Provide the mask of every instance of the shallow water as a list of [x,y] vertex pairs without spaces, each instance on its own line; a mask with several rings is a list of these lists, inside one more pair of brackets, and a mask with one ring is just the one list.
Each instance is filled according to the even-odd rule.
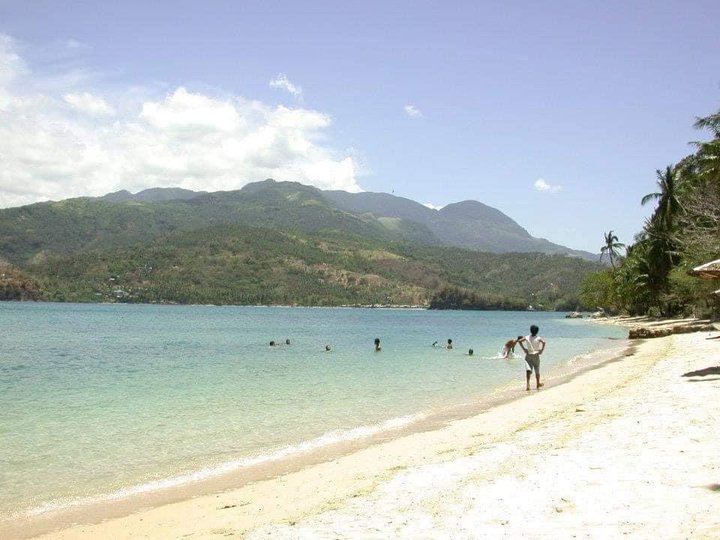
[[[0,519],[176,485],[345,440],[360,438],[406,425],[438,410],[475,401],[513,380],[524,386],[524,365],[521,359],[504,360],[498,357],[504,341],[526,332],[530,324],[537,323],[548,342],[542,370],[566,367],[578,357],[616,344],[626,333],[620,328],[564,318],[564,314],[529,312],[470,312],[382,309],[282,308],[243,307],[0,303],[0,323],[3,327],[0,360]],[[443,344],[451,337],[455,348],[431,347],[433,341]],[[382,351],[373,351],[373,338],[381,338]]]

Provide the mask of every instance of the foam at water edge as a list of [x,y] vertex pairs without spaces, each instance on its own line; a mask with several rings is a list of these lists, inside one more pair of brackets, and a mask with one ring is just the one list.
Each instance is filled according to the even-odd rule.
[[324,434],[317,438],[305,441],[295,445],[288,446],[267,454],[235,460],[213,467],[205,468],[195,472],[161,480],[154,481],[126,488],[107,494],[89,497],[83,497],[64,500],[54,500],[32,508],[22,513],[25,517],[29,517],[63,509],[122,499],[132,496],[172,488],[218,476],[242,469],[265,463],[281,460],[288,457],[306,453],[341,442],[349,442],[373,436],[378,434],[403,428],[426,418],[427,414],[416,414],[392,419],[376,425],[362,426],[347,430],[335,430]]

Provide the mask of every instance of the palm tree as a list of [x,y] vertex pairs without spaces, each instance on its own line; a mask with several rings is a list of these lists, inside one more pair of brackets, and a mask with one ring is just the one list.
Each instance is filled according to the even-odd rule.
[[652,303],[662,309],[662,296],[670,289],[669,276],[672,269],[679,261],[678,245],[677,240],[678,219],[684,212],[684,207],[681,201],[683,184],[682,166],[673,167],[669,166],[663,171],[657,170],[657,184],[659,188],[659,192],[649,194],[642,198],[643,205],[653,200],[657,200],[658,204],[651,218],[647,220],[644,229],[646,236],[644,254],[644,258],[647,264],[647,283]]
[[698,118],[694,125],[695,129],[709,129],[713,132],[715,139],[720,138],[720,111],[704,118]]
[[653,220],[657,221],[661,228],[666,232],[670,232],[673,228],[676,218],[683,208],[680,198],[680,183],[679,178],[672,166],[667,166],[664,172],[660,170],[656,170],[659,191],[645,195],[641,200],[641,204],[644,205],[653,200],[658,200],[658,205],[653,216]]
[[693,143],[698,149],[695,157],[698,167],[698,173],[701,178],[717,182],[720,182],[720,111],[705,118],[698,118],[694,126],[697,129],[709,129],[713,134],[713,140],[706,142],[699,142]]
[[619,242],[618,236],[614,235],[612,230],[604,234],[605,245],[601,249],[600,262],[606,253],[614,270],[615,268],[614,261],[620,257],[620,249],[626,246],[624,244]]

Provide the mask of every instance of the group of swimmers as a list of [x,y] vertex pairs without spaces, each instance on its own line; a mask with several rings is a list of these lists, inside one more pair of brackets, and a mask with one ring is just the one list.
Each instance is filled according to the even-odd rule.
[[[527,336],[518,335],[517,338],[508,340],[505,344],[502,351],[502,358],[508,359],[514,354],[516,345],[519,345],[525,354],[526,390],[530,390],[530,384],[531,374],[535,372],[536,388],[537,390],[545,385],[540,380],[540,356],[544,351],[546,345],[546,341],[538,335],[540,328],[536,325],[530,325],[530,334]],[[448,339],[446,349],[453,349],[452,339]],[[469,349],[468,355],[473,356],[473,349]],[[438,346],[438,342],[434,341],[433,347]]]
[[[274,347],[280,345],[280,344],[273,340],[272,339],[269,343],[269,347]],[[330,345],[326,343],[325,348],[325,352],[330,352],[332,349]],[[291,343],[290,339],[289,338],[284,341],[285,345],[290,345]],[[379,340],[375,340],[378,341],[379,343]]]
[[[449,350],[453,349],[453,340],[449,338],[448,340],[447,338],[447,344],[443,347]],[[467,354],[471,357],[474,353],[474,349],[470,348]],[[432,345],[432,347],[438,347],[438,341],[434,341]]]
[[[526,390],[530,391],[530,379],[533,372],[535,373],[536,385],[537,390],[545,385],[540,382],[540,374],[539,370],[540,356],[544,351],[546,343],[544,339],[538,335],[539,327],[535,325],[531,325],[529,335],[524,337],[520,335],[517,338],[508,340],[505,344],[502,351],[502,358],[508,359],[514,354],[516,346],[519,344],[525,354],[526,376]],[[374,338],[374,348],[375,352],[381,351],[380,338]],[[451,350],[453,347],[453,340],[448,337],[447,342],[444,348]],[[325,345],[325,351],[328,352],[332,351],[330,345]],[[474,353],[473,348],[470,348],[467,354],[471,357]],[[269,345],[272,347],[277,345],[275,341],[270,341]],[[438,347],[438,341],[434,341],[432,347]],[[285,344],[290,345],[290,339],[286,339]]]

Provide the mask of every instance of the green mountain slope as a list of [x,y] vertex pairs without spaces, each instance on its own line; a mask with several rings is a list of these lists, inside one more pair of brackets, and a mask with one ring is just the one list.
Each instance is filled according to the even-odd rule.
[[426,247],[408,243],[389,243],[341,233],[305,233],[220,225],[202,230],[170,233],[145,244],[124,248],[92,250],[65,256],[48,256],[38,259],[24,268],[42,285],[48,299],[71,301],[173,302],[182,303],[338,305],[429,305],[435,296],[450,289],[473,292],[476,305],[455,305],[446,307],[502,308],[523,309],[530,303],[574,308],[576,289],[580,279],[598,265],[575,258],[537,254],[487,254],[456,248]]
[[476,201],[464,201],[448,205],[439,210],[435,210],[411,200],[382,193],[359,193],[355,194],[339,191],[326,191],[322,194],[339,207],[348,211],[381,217],[388,217],[416,223],[425,226],[432,234],[432,241],[441,245],[463,247],[470,249],[497,253],[510,252],[535,252],[555,254],[566,254],[580,257],[590,260],[597,260],[598,255],[561,246],[543,239],[535,238],[508,216],[496,209]]
[[83,198],[31,205],[0,211],[0,256],[13,264],[25,264],[37,256],[70,254],[81,251],[128,246],[150,241],[161,235],[177,231],[192,231],[220,224],[239,224],[277,229],[290,229],[308,232],[339,231],[385,240],[427,238],[433,236],[424,226],[377,219],[371,216],[358,216],[332,206],[317,189],[294,183],[277,183],[272,180],[249,185],[238,191],[203,194],[188,198],[185,192],[182,199],[168,200],[155,193],[151,201],[130,199],[121,192],[97,199]]
[[[174,302],[185,303],[341,305],[404,304],[467,308],[525,308],[528,304],[573,307],[579,280],[598,265],[573,257],[544,255],[537,253],[482,253],[478,248],[501,252],[523,243],[529,252],[539,242],[503,213],[472,200],[452,205],[438,212],[406,199],[383,194],[353,194],[323,191],[300,184],[267,180],[230,192],[198,193],[177,189],[153,189],[134,195],[121,191],[99,198],[80,198],[0,210],[0,261],[14,272],[5,297],[85,301]],[[448,243],[473,248],[448,247]]]

